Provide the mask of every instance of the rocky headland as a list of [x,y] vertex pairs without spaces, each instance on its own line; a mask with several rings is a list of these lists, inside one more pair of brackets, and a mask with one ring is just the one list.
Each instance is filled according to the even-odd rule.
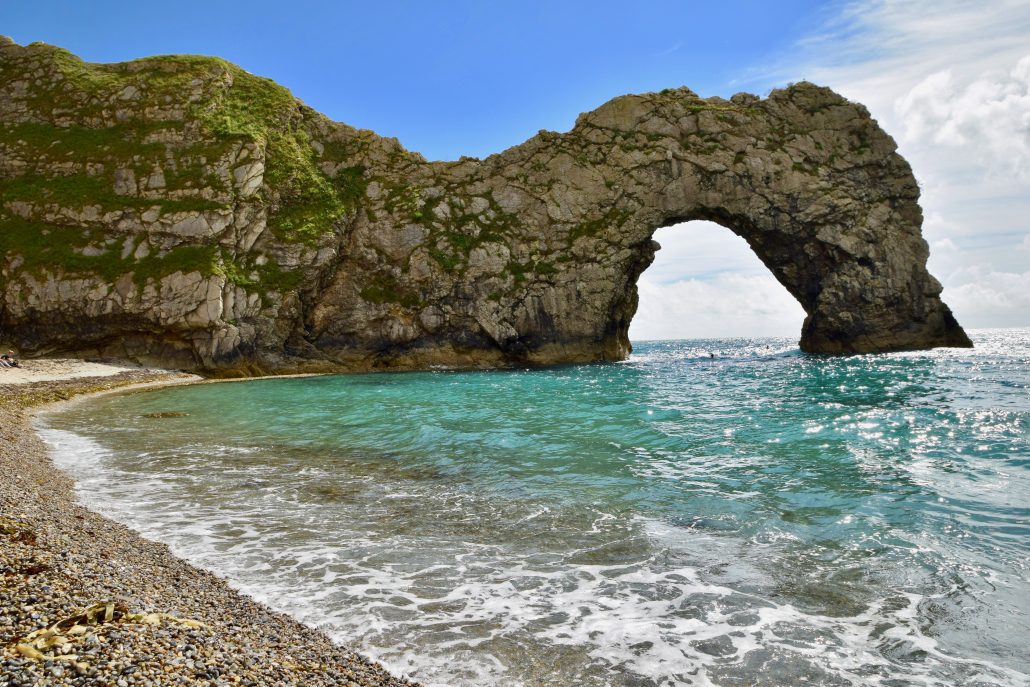
[[848,353],[972,345],[939,296],[942,287],[926,270],[928,247],[922,236],[918,185],[894,143],[861,106],[813,84],[798,83],[762,99],[749,94],[703,99],[686,88],[619,97],[584,115],[567,134],[547,132],[489,158],[432,163],[391,139],[331,121],[299,102],[285,88],[214,57],[160,56],[116,64],[88,64],[58,47],[0,42],[0,339],[29,353],[104,356],[226,374],[433,366],[492,366],[622,359],[629,353],[628,328],[637,306],[636,280],[655,257],[654,230],[692,219],[714,220],[742,237],[806,311],[800,346],[809,352]]

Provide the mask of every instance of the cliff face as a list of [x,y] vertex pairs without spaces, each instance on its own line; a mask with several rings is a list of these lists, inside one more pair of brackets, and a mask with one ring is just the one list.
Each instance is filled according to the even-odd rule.
[[3,39],[0,55],[0,337],[28,351],[120,356],[192,368],[341,369],[616,360],[629,353],[628,326],[636,308],[636,279],[654,258],[656,228],[692,219],[712,219],[740,235],[807,311],[801,347],[812,352],[866,352],[971,344],[939,297],[941,285],[924,269],[929,249],[922,238],[918,189],[908,166],[863,107],[812,84],[797,84],[761,100],[748,94],[703,100],[687,89],[620,97],[581,117],[568,134],[546,132],[488,159],[431,163],[392,140],[330,121],[296,100],[284,88],[215,58],[170,55],[111,65],[87,64],[59,48],[38,44],[22,47]]

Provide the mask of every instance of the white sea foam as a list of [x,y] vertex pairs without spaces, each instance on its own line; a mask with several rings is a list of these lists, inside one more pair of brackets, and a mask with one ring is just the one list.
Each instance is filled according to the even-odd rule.
[[[56,463],[76,476],[80,497],[89,505],[169,544],[175,553],[222,574],[252,596],[307,623],[324,628],[336,638],[429,685],[491,684],[530,685],[548,683],[548,666],[521,665],[520,647],[584,665],[582,684],[616,684],[626,675],[653,685],[716,684],[736,666],[756,657],[775,666],[777,656],[804,657],[815,673],[871,686],[899,678],[899,667],[875,649],[886,643],[927,654],[921,664],[903,672],[906,685],[940,685],[935,668],[941,664],[969,663],[971,678],[978,674],[998,684],[1021,685],[1026,676],[985,662],[963,661],[940,651],[935,640],[921,632],[917,609],[928,599],[913,593],[883,599],[856,616],[840,618],[816,615],[709,580],[697,566],[663,566],[663,559],[694,550],[718,551],[721,544],[709,536],[654,520],[638,519],[636,529],[651,542],[651,555],[619,565],[543,564],[515,557],[503,546],[469,544],[447,562],[418,566],[388,552],[392,545],[406,550],[412,544],[345,532],[348,551],[367,551],[358,559],[344,558],[329,537],[268,537],[267,507],[282,494],[269,494],[254,505],[222,511],[210,508],[192,509],[189,518],[176,517],[177,498],[159,473],[144,481],[111,468],[109,451],[92,440],[75,433],[43,426],[40,433],[53,448]],[[768,582],[757,568],[737,562],[737,570],[758,584]],[[616,518],[600,512],[593,522],[596,532]],[[526,521],[546,516],[547,508],[526,513]],[[218,532],[232,528],[231,546]]]

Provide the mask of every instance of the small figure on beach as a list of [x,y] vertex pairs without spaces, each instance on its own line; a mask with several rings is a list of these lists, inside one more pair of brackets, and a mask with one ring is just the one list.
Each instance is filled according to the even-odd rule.
[[0,355],[0,367],[11,368],[15,368],[20,367],[20,364],[14,356],[14,350],[8,350],[6,354]]

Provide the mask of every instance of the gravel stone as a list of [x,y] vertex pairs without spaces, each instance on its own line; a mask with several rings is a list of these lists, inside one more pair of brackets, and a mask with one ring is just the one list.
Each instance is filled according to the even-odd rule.
[[[81,394],[101,392],[136,384],[165,384],[192,379],[185,374],[139,370],[111,376],[0,386],[0,559],[0,687],[59,685],[261,685],[358,685],[362,687],[403,687],[417,684],[389,674],[382,666],[332,642],[326,635],[271,610],[229,587],[225,580],[174,557],[164,545],[145,540],[132,531],[76,504],[73,480],[50,462],[47,447],[31,427],[31,410]],[[109,622],[61,623],[51,645],[40,649],[43,659],[27,657],[17,650],[54,623],[80,615],[87,608],[111,602],[112,616]]]

